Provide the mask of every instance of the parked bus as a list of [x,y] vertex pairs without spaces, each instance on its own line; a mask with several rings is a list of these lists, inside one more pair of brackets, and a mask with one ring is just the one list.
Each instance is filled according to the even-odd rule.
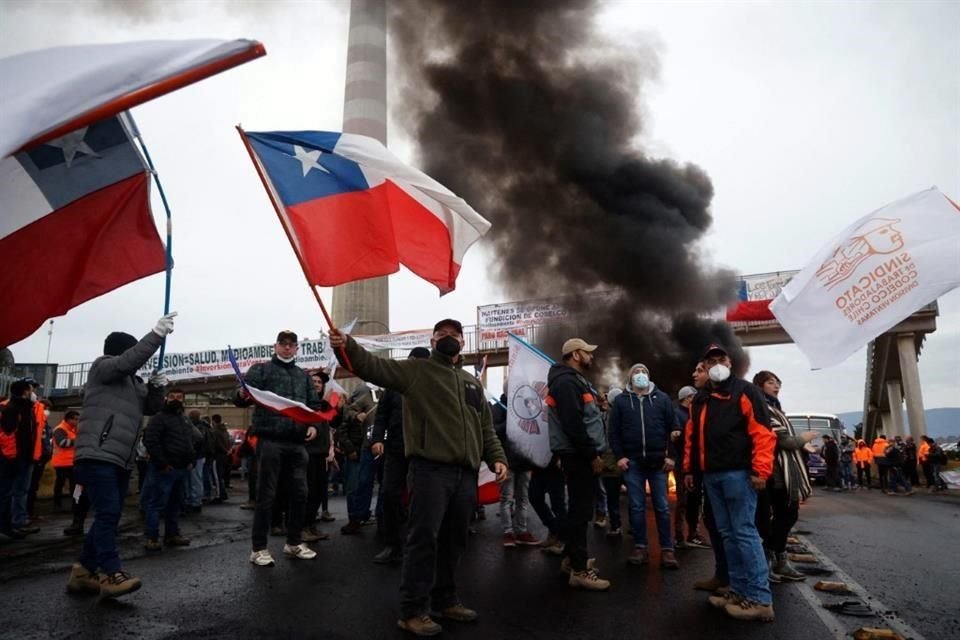
[[836,415],[821,413],[790,413],[786,415],[794,429],[794,433],[800,434],[807,431],[815,431],[819,435],[805,446],[805,456],[807,463],[809,476],[812,482],[825,480],[826,474],[826,465],[819,453],[823,444],[822,435],[830,435],[839,444],[844,428],[842,423]]

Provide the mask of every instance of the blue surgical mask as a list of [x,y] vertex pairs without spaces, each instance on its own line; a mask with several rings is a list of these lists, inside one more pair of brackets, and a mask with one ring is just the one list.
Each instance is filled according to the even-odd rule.
[[641,389],[649,387],[650,382],[649,377],[646,373],[639,372],[634,374],[632,380],[634,386]]

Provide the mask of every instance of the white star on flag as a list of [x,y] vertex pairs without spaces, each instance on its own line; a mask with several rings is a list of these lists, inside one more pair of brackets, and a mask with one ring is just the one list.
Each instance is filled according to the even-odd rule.
[[50,146],[60,148],[63,152],[65,161],[67,168],[70,168],[77,153],[81,153],[98,158],[102,157],[85,143],[84,138],[88,128],[85,127],[80,129],[73,131],[59,138],[47,143]]
[[294,145],[294,155],[290,156],[301,162],[303,174],[305,178],[310,170],[314,168],[329,174],[330,172],[317,161],[323,152],[319,150],[308,151],[299,145]]

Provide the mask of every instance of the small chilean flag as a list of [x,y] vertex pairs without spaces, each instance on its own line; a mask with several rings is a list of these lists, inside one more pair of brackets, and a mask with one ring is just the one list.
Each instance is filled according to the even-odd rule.
[[257,133],[240,131],[311,285],[334,286],[358,280],[387,275],[398,271],[400,264],[439,288],[442,294],[453,290],[466,250],[489,230],[490,223],[456,195],[425,174],[401,162],[378,141],[367,136],[343,133],[307,131]]
[[746,280],[741,279],[738,284],[738,293],[737,291],[738,302],[728,307],[726,314],[726,320],[729,322],[747,322],[770,321],[777,320],[769,308],[772,299],[757,299],[753,300],[749,299]]
[[228,358],[242,387],[250,396],[256,404],[300,423],[312,424],[331,421],[336,415],[336,404],[340,401],[335,397],[331,397],[328,409],[321,411],[315,411],[301,403],[278,395],[272,392],[258,389],[247,384],[244,379],[232,349],[228,345]]

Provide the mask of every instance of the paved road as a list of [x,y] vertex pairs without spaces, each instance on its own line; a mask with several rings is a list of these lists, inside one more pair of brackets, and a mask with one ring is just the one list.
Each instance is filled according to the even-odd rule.
[[[205,514],[187,525],[198,546],[144,557],[134,527],[123,538],[127,569],[145,580],[142,590],[115,603],[64,594],[65,570],[75,550],[65,547],[9,564],[20,575],[0,585],[6,607],[0,637],[22,640],[40,638],[134,637],[143,638],[402,638],[396,627],[398,569],[370,564],[377,547],[370,529],[361,537],[332,536],[332,540],[315,544],[320,556],[310,563],[279,557],[276,568],[256,568],[247,563],[249,512],[225,505],[205,508]],[[838,637],[859,626],[883,621],[836,617],[818,607],[826,598],[803,585],[775,585],[776,624],[738,624],[705,604],[704,595],[691,589],[692,581],[711,575],[713,554],[708,550],[689,550],[680,554],[681,571],[663,572],[654,567],[635,568],[624,563],[629,541],[610,545],[598,530],[591,540],[603,574],[613,580],[614,588],[604,595],[570,590],[558,571],[559,561],[533,548],[502,549],[495,518],[480,523],[461,572],[461,598],[482,613],[480,622],[470,625],[448,623],[446,638],[518,638],[545,639],[659,637],[675,639],[772,638],[807,640]],[[803,508],[799,529],[811,531],[807,539],[838,565],[882,605],[900,612],[904,620],[893,620],[917,638],[960,638],[955,592],[960,585],[957,569],[960,502],[954,498],[889,498],[873,493],[866,495],[820,494]],[[342,525],[343,503],[339,498],[333,505]],[[271,547],[278,557],[283,541],[272,537]],[[891,559],[877,569],[877,557]]]

